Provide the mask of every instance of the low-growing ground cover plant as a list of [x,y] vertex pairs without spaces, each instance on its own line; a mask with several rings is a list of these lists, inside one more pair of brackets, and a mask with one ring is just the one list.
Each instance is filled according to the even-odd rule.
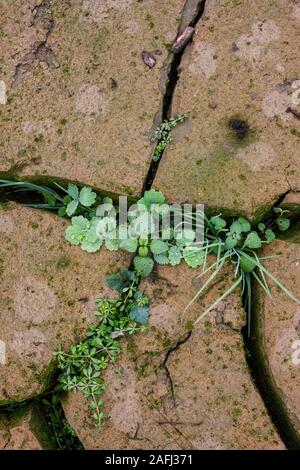
[[[234,267],[234,281],[228,289],[193,322],[194,326],[241,284],[245,308],[248,314],[248,325],[250,329],[252,280],[258,283],[267,295],[271,295],[268,283],[270,279],[292,299],[300,305],[299,300],[276,279],[263,265],[264,257],[257,252],[264,244],[272,243],[276,236],[276,230],[283,231],[289,229],[290,223],[287,213],[280,208],[274,208],[274,216],[253,228],[244,216],[229,220],[218,214],[208,218],[203,212],[200,218],[193,208],[184,214],[185,222],[188,222],[188,229],[178,217],[178,208],[166,203],[164,196],[160,191],[151,190],[146,192],[129,211],[126,223],[119,224],[118,209],[110,198],[102,198],[90,188],[71,184],[66,185],[54,183],[54,188],[27,182],[0,180],[0,187],[17,191],[38,192],[43,195],[44,203],[26,204],[35,208],[54,210],[62,217],[69,218],[71,222],[65,232],[66,239],[70,244],[79,246],[85,251],[92,253],[104,247],[111,251],[122,249],[134,255],[131,268],[109,276],[107,280],[109,286],[118,292],[119,296],[113,299],[97,299],[95,314],[97,322],[88,329],[85,339],[66,352],[60,349],[55,353],[61,373],[59,380],[58,390],[79,391],[89,398],[92,415],[97,427],[101,427],[104,418],[103,403],[100,397],[105,389],[102,373],[109,365],[113,365],[117,370],[116,361],[120,348],[120,339],[126,335],[145,330],[148,319],[150,299],[138,287],[141,278],[149,277],[156,264],[175,266],[184,261],[191,269],[198,269],[198,277],[206,276],[202,286],[183,311],[182,321],[189,306],[202,295],[220,272],[226,263],[232,263]],[[208,265],[208,255],[214,255],[216,260]],[[203,233],[203,237],[200,241],[196,235],[199,228]],[[162,223],[167,218],[168,226]]]

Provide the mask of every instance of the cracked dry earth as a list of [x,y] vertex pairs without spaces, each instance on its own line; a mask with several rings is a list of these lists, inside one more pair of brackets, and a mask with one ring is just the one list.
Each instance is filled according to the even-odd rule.
[[[0,172],[2,177],[63,178],[116,194],[140,196],[149,172],[152,151],[151,134],[163,117],[187,112],[188,120],[173,132],[173,138],[154,173],[153,188],[163,191],[169,202],[205,203],[208,210],[245,216],[258,221],[277,201],[298,215],[300,211],[300,129],[299,70],[300,4],[299,0],[191,0],[50,0],[0,1],[0,6]],[[61,402],[66,417],[85,449],[278,449],[300,446],[300,366],[292,363],[292,343],[300,337],[300,308],[273,287],[271,300],[255,287],[256,336],[254,340],[259,360],[256,375],[248,368],[244,334],[246,320],[239,291],[223,302],[189,335],[180,323],[180,314],[199,286],[196,274],[186,266],[158,268],[143,286],[152,299],[149,332],[123,341],[120,376],[110,369],[106,372],[105,412],[108,418],[103,431],[96,430],[89,418],[88,402],[79,394],[70,394]],[[33,398],[41,395],[52,386],[55,373],[53,354],[59,341],[65,350],[80,339],[93,319],[94,298],[112,295],[104,282],[107,273],[130,264],[129,255],[107,252],[88,254],[68,245],[63,236],[66,222],[49,214],[10,203],[0,207],[0,273],[1,277],[0,346],[6,345],[6,364],[0,363],[0,449],[48,449],[52,446],[42,409]],[[266,250],[266,255],[283,253],[282,258],[267,261],[271,271],[300,297],[300,236],[297,228],[288,239],[276,242]],[[188,313],[194,319],[231,281],[233,273],[228,269]],[[194,37],[178,56],[170,51],[172,43],[188,24],[195,27]],[[157,61],[152,69],[143,62],[142,51],[149,51]],[[7,405],[24,402],[22,409],[7,414]]]

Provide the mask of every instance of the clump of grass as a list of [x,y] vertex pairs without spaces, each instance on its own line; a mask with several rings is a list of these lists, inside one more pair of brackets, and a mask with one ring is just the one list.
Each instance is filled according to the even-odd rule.
[[[248,318],[248,335],[250,335],[251,321],[252,289],[252,280],[256,281],[267,295],[271,296],[268,281],[269,279],[289,297],[299,305],[300,301],[276,278],[267,270],[263,264],[264,260],[278,256],[269,257],[259,256],[257,252],[263,245],[272,242],[275,238],[274,228],[284,231],[288,229],[290,225],[290,221],[286,216],[287,212],[279,208],[273,208],[276,215],[267,224],[259,223],[256,230],[252,229],[250,224],[247,219],[240,217],[232,222],[230,226],[227,225],[227,221],[221,217],[221,215],[214,216],[209,219],[204,215],[205,227],[205,232],[204,241],[201,249],[204,253],[204,258],[202,270],[197,277],[200,278],[210,273],[207,279],[186,307],[182,317],[183,318],[188,309],[205,291],[209,285],[213,282],[223,267],[227,262],[231,262],[235,268],[234,277],[235,279],[232,285],[195,320],[194,326],[199,322],[224,299],[228,296],[240,285],[242,286],[242,294],[244,301],[244,305]],[[210,253],[215,253],[217,260],[207,268],[207,255]]]

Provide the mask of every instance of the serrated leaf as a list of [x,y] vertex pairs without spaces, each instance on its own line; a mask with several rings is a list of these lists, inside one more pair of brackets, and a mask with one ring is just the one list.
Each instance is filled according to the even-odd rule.
[[141,307],[137,306],[134,306],[131,311],[129,317],[130,315],[131,320],[135,321],[142,324],[147,324],[149,315],[149,308],[146,306]]
[[153,256],[155,261],[156,262],[161,265],[168,265],[169,263],[168,255],[167,257],[166,254],[158,254],[160,255],[155,255]]
[[168,258],[171,265],[174,266],[180,264],[182,258],[181,251],[177,246],[171,246],[168,252]]
[[151,272],[153,268],[154,264],[153,259],[149,257],[144,257],[136,256],[134,259],[134,265],[137,272],[143,277],[147,277]]
[[280,218],[276,220],[277,225],[280,231],[286,231],[290,226],[290,220],[286,218]]
[[168,251],[168,243],[158,239],[153,239],[155,240],[151,240],[150,247],[150,249],[152,253],[158,255],[164,253]]
[[77,200],[73,200],[67,205],[66,212],[68,216],[72,216],[75,213],[78,206],[78,202]]
[[190,267],[195,268],[202,265],[204,261],[205,256],[203,251],[196,247],[190,246],[187,247],[183,249],[183,257],[185,261]]
[[261,247],[262,243],[262,242],[257,232],[253,231],[248,234],[246,239],[244,243],[244,246],[249,248],[252,249],[256,249]]
[[67,191],[70,197],[71,195],[72,199],[77,200],[79,196],[79,192],[78,188],[75,184],[69,183],[68,185],[68,189]]
[[133,253],[137,251],[138,247],[138,241],[137,239],[129,238],[128,239],[120,241],[120,248],[130,253]]
[[80,192],[79,199],[80,202],[83,206],[88,207],[92,206],[95,203],[97,195],[95,192],[93,192],[91,188],[87,187],[83,187]]

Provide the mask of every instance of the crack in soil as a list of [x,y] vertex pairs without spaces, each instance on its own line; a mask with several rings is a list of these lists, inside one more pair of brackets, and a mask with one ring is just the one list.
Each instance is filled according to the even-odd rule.
[[18,88],[25,78],[28,73],[34,68],[35,64],[43,62],[49,67],[58,68],[60,65],[51,47],[47,43],[48,40],[54,28],[54,23],[52,7],[53,0],[43,0],[40,4],[34,7],[32,11],[33,18],[30,27],[39,28],[45,32],[45,38],[43,41],[37,42],[29,52],[25,54],[21,61],[16,65],[15,72],[11,86],[14,89]]
[[264,344],[263,327],[263,319],[260,314],[259,309],[259,300],[257,294],[257,286],[253,290],[253,302],[252,309],[251,330],[250,337],[248,337],[248,324],[242,330],[245,355],[252,381],[260,396],[266,408],[269,417],[284,444],[288,450],[300,450],[300,437],[295,429],[289,416],[288,409],[280,394],[269,366]]
[[172,377],[168,368],[167,363],[169,359],[171,354],[179,349],[182,345],[188,341],[193,331],[189,331],[186,336],[178,341],[177,342],[174,346],[168,349],[164,360],[162,364],[165,370],[167,378],[169,382],[171,391],[171,398],[173,402],[173,406],[175,407],[177,406],[175,394],[175,388],[173,382]]
[[[161,103],[161,108],[154,120],[154,124],[157,128],[164,120],[169,120],[171,116],[173,97],[180,74],[180,65],[184,52],[190,41],[189,40],[179,52],[175,53],[173,52],[168,58],[164,67],[163,79],[167,81],[164,86],[164,92]],[[186,2],[181,13],[181,21],[178,30],[177,38],[182,33],[185,27],[189,26],[193,28],[198,22],[204,13],[206,0],[186,0]],[[163,157],[163,152],[159,161],[151,160],[150,166],[144,183],[143,192],[147,190],[151,189],[154,180],[161,160]],[[161,116],[158,120],[157,116]]]

